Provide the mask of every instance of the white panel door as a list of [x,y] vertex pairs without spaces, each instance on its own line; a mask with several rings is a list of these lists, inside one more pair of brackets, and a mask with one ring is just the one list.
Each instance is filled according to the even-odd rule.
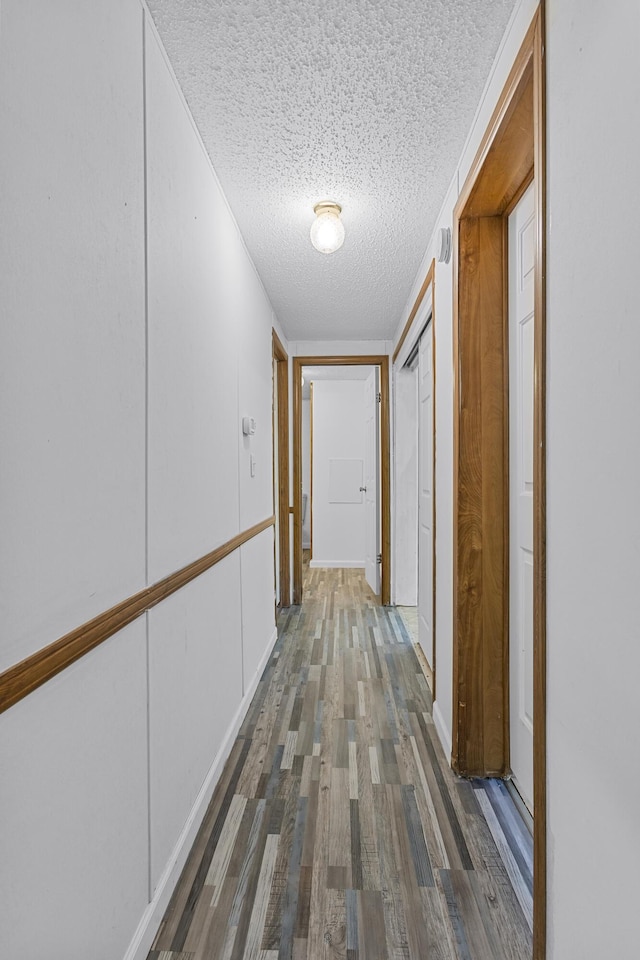
[[419,347],[418,382],[418,456],[419,460],[418,479],[419,486],[418,507],[418,636],[420,645],[430,667],[434,668],[433,645],[433,368],[431,322],[421,336]]
[[534,304],[534,272],[535,238],[534,193],[531,185],[509,218],[509,383],[510,522],[510,741],[512,774],[517,787],[527,806],[532,810],[533,790],[533,478]]
[[378,475],[379,453],[379,382],[380,372],[378,367],[375,367],[365,382],[365,408],[366,412],[365,429],[364,493],[365,501],[365,523],[366,527],[365,538],[365,574],[367,582],[376,595],[380,595],[381,566],[377,563],[380,550],[380,520]]

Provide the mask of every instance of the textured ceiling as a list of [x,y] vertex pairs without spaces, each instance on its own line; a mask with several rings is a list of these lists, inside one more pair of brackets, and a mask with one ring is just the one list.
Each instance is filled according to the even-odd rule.
[[[291,339],[390,339],[396,328],[439,212],[515,0],[146,0],[197,125],[284,332]],[[346,238],[342,249],[329,256],[316,252],[308,241],[314,202],[331,198],[342,204]]]

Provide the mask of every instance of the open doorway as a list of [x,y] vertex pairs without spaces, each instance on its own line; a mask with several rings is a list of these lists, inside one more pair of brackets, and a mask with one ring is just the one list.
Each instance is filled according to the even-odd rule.
[[[312,552],[310,563],[331,566],[365,565],[374,590],[387,605],[390,601],[390,507],[389,358],[385,356],[350,357],[328,356],[324,357],[296,357],[293,361],[294,440],[293,444],[294,486],[294,558],[293,603],[300,603],[302,598],[303,542],[303,515],[308,518],[308,542]],[[368,427],[365,417],[361,456],[356,456],[347,437],[343,436],[346,446],[323,450],[322,470],[309,468],[309,489],[303,491],[303,378],[305,368],[346,368],[369,368],[366,378],[350,381],[342,376],[332,379],[327,375],[315,375],[313,392],[314,426],[313,432],[314,464],[318,467],[318,384],[358,382],[361,393],[368,388],[371,402],[369,406],[377,405],[377,416],[370,410]],[[375,529],[373,523],[363,525],[364,557],[350,558],[343,551],[334,557],[329,554],[340,538],[334,538],[334,546],[328,545],[323,538],[328,529],[320,531],[317,519],[318,490],[311,477],[322,478],[326,488],[321,495],[327,507],[334,507],[333,514],[346,513],[350,498],[357,499],[362,517],[368,514],[378,527],[367,539],[367,528]],[[336,431],[335,427],[344,421],[344,404],[336,406],[336,389],[320,388],[327,395],[323,418],[332,418],[334,439],[342,430]],[[332,516],[330,526],[335,527],[336,516]],[[305,512],[303,493],[307,495]],[[363,397],[363,418],[366,404]]]
[[302,518],[303,558],[311,567],[364,569],[366,581],[375,595],[380,595],[380,410],[379,367],[364,365],[326,365],[302,367]]

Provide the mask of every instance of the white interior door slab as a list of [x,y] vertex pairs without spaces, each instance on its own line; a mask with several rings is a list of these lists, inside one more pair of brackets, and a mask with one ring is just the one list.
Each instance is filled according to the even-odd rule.
[[365,382],[365,407],[366,411],[365,432],[364,492],[365,502],[365,547],[365,576],[368,584],[376,595],[380,595],[381,577],[381,567],[377,560],[380,550],[380,516],[378,475],[379,469],[379,382],[380,372],[378,367],[374,367],[372,372]]
[[418,455],[419,459],[418,478],[419,489],[418,504],[418,640],[432,671],[434,667],[433,646],[433,365],[431,321],[421,336],[419,347],[418,378]]
[[533,792],[533,458],[534,449],[533,426],[534,373],[534,278],[535,230],[534,194],[532,184],[509,217],[509,385],[510,513],[510,641],[510,745],[512,774],[516,785],[527,806],[532,810]]

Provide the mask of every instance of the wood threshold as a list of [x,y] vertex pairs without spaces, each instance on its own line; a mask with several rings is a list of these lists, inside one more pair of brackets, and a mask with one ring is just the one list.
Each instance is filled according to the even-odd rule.
[[116,605],[16,664],[0,674],[0,713],[12,706],[166,598],[208,570],[251,539],[274,525],[276,517],[272,516],[249,528],[207,554]]

